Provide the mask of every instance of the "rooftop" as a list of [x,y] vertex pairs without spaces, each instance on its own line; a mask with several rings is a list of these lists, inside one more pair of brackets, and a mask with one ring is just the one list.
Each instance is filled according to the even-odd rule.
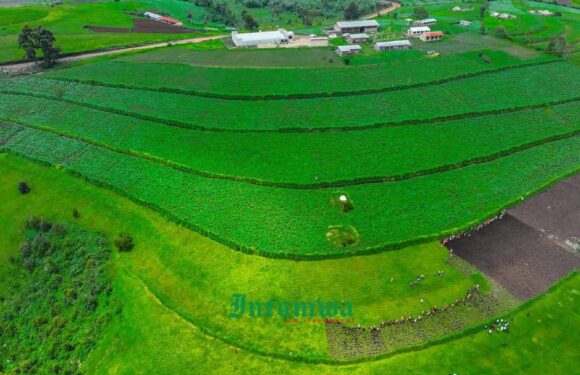
[[232,33],[232,37],[234,37],[242,41],[247,42],[267,40],[278,38],[282,38],[282,39],[286,38],[286,34],[280,30],[275,31],[256,32],[252,33]]
[[362,20],[358,21],[340,21],[336,23],[337,26],[341,28],[358,27],[378,27],[379,25],[377,21],[373,20]]
[[369,35],[365,33],[359,33],[357,34],[350,34],[348,38],[357,39],[369,38]]
[[426,32],[430,31],[430,28],[427,26],[420,26],[416,27],[411,27],[409,30],[413,32]]
[[347,45],[343,46],[337,46],[338,50],[344,52],[354,50],[359,50],[362,48],[358,45]]
[[411,44],[409,40],[398,40],[394,41],[389,41],[379,42],[375,43],[375,46],[381,47],[398,46],[411,46]]
[[433,37],[440,36],[444,36],[444,33],[441,31],[434,31],[432,32],[426,32],[424,35],[427,37]]

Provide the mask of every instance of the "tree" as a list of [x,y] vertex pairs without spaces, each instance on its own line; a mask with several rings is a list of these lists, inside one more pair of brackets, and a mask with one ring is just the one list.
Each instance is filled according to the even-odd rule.
[[344,15],[345,19],[350,20],[356,19],[360,16],[360,11],[357,4],[353,1],[351,1],[347,7],[344,12]]
[[187,16],[186,17],[189,22],[192,22],[193,14],[191,9],[188,9],[187,14]]
[[18,188],[19,192],[23,195],[28,193],[32,190],[31,189],[28,184],[24,181],[23,181],[19,183]]
[[60,48],[53,45],[56,40],[53,33],[41,26],[39,26],[33,29],[26,24],[19,35],[18,40],[19,48],[24,49],[26,58],[30,60],[36,58],[36,50],[40,49],[42,53],[43,65],[45,67],[50,67],[55,63],[60,53]]
[[425,8],[421,7],[418,7],[414,8],[414,17],[417,19],[423,19],[428,18],[429,15],[427,10]]
[[134,247],[134,243],[132,237],[125,233],[121,233],[118,238],[117,237],[114,241],[115,246],[117,247],[120,252],[127,252],[131,251]]
[[245,28],[250,29],[250,30],[257,29],[259,26],[258,22],[254,19],[250,13],[245,10],[243,11],[242,12],[242,16],[245,26]]
[[494,31],[495,36],[505,39],[508,38],[508,34],[504,26],[498,26]]
[[547,49],[547,52],[554,54],[558,56],[562,56],[564,54],[566,47],[566,42],[563,36],[557,36],[551,39]]

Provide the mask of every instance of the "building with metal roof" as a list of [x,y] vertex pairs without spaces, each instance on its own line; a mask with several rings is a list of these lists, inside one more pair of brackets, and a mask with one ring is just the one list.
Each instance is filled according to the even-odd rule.
[[336,50],[336,53],[340,56],[344,56],[349,55],[358,54],[361,52],[362,48],[358,45],[346,45],[344,46],[338,46]]
[[379,42],[375,43],[374,48],[376,51],[399,50],[411,49],[412,45],[409,40],[397,40],[393,41],[389,41]]
[[418,27],[412,27],[408,29],[407,34],[408,37],[413,37],[417,38],[421,36],[423,33],[431,31],[429,30],[431,29],[427,26],[420,26]]
[[334,29],[337,33],[355,33],[376,32],[380,26],[376,20],[361,20],[359,21],[340,21],[335,24]]

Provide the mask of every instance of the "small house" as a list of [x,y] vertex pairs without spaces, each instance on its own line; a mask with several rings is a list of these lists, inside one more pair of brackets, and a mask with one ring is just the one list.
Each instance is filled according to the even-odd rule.
[[375,43],[374,48],[377,51],[401,50],[407,50],[412,48],[412,45],[409,40],[395,40],[397,41],[393,41],[379,42]]
[[162,16],[153,12],[148,12],[150,11],[144,13],[144,15],[145,17],[158,21],[162,18]]
[[370,38],[368,34],[364,33],[360,33],[358,34],[349,34],[346,38],[347,42],[350,44],[354,44],[363,43],[367,42]]
[[360,46],[358,45],[347,45],[343,46],[338,46],[336,50],[336,53],[340,56],[345,56],[359,54],[362,50]]
[[437,20],[433,18],[426,18],[428,19],[418,20],[420,21],[415,21],[415,26],[431,26],[436,24],[437,22]]
[[440,31],[431,31],[423,33],[420,37],[420,38],[423,42],[427,42],[436,41],[443,39],[444,33]]
[[427,26],[421,26],[419,27],[412,27],[408,29],[407,34],[408,37],[412,37],[416,38],[420,37],[423,33],[431,31],[429,30],[431,29]]
[[340,21],[335,24],[334,29],[336,32],[341,34],[348,33],[370,33],[377,32],[379,25],[377,21],[373,20],[363,20],[359,21]]
[[463,20],[461,20],[459,24],[462,26],[469,27],[472,23],[471,21]]

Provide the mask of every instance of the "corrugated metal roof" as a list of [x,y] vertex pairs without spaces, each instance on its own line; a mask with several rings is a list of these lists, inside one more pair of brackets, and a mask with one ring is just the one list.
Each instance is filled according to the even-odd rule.
[[409,31],[414,32],[426,32],[430,31],[430,28],[427,26],[420,26],[418,27],[411,27],[409,30]]
[[344,52],[354,50],[359,50],[362,48],[358,45],[346,45],[344,46],[338,46],[338,49],[342,52]]
[[235,34],[235,37],[240,40],[246,42],[262,41],[266,40],[266,41],[274,39],[286,39],[286,35],[280,31],[264,31],[266,32],[246,33],[239,33]]
[[361,27],[378,27],[379,25],[377,21],[373,20],[362,20],[360,21],[340,21],[336,23],[337,26],[341,28],[349,28],[354,27],[352,28]]
[[360,39],[369,38],[369,35],[365,33],[360,33],[356,34],[350,34],[348,37],[352,39]]
[[396,41],[377,42],[375,45],[375,46],[380,47],[399,46],[411,46],[411,44],[409,40],[398,40]]

